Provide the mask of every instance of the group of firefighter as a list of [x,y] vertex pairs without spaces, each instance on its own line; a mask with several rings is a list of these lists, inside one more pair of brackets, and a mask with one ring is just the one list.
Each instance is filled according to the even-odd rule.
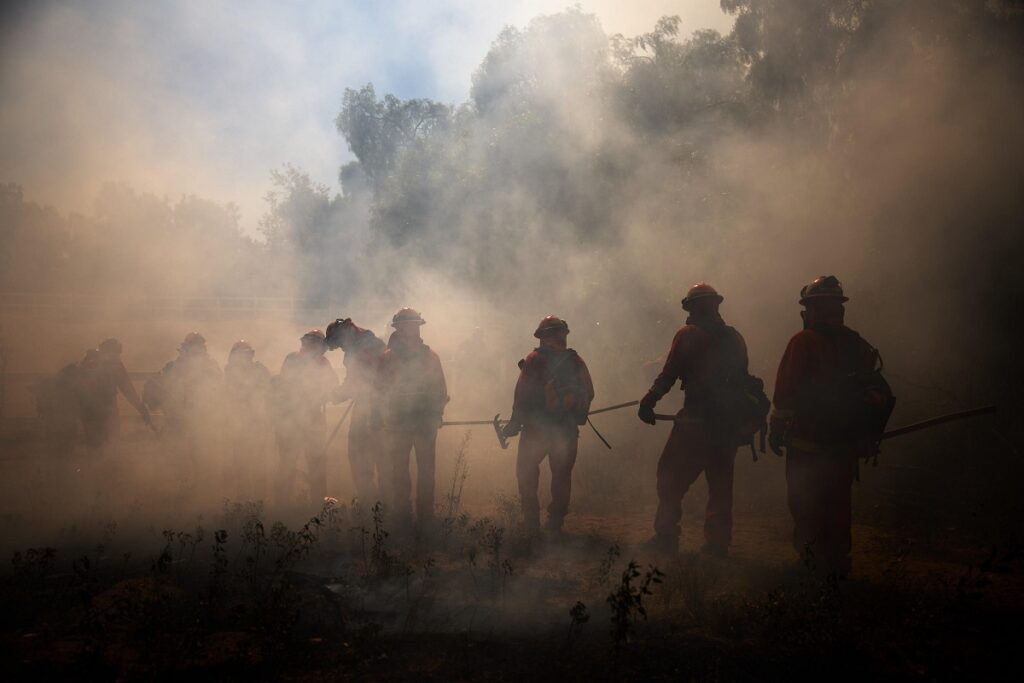
[[[739,447],[767,434],[772,452],[785,457],[788,503],[794,522],[793,546],[804,557],[813,556],[819,568],[842,574],[850,571],[851,489],[860,460],[875,454],[895,399],[881,374],[879,352],[844,324],[844,292],[835,276],[820,276],[800,290],[803,328],[791,338],[779,365],[772,402],[765,396],[762,381],[748,374],[747,347],[741,334],[724,322],[719,310],[723,297],[707,283],[696,283],[680,302],[688,317],[673,339],[660,373],[639,403],[638,419],[653,426],[660,419],[674,423],[657,466],[658,504],[650,550],[665,553],[678,553],[682,499],[702,472],[709,483],[702,552],[725,557],[731,545],[734,459]],[[184,338],[178,354],[138,396],[120,359],[121,345],[109,339],[79,362],[78,378],[103,396],[81,415],[87,443],[101,444],[116,427],[116,395],[119,390],[151,426],[150,409],[163,411],[162,434],[175,435],[183,452],[194,453],[204,425],[230,437],[234,477],[248,478],[252,453],[260,449],[260,425],[273,424],[279,453],[274,492],[281,502],[293,497],[300,456],[305,460],[311,499],[321,502],[327,495],[324,405],[349,401],[348,452],[356,495],[363,503],[382,501],[399,528],[429,530],[434,518],[435,442],[449,396],[440,358],[421,338],[422,316],[412,308],[402,308],[392,318],[393,333],[386,342],[346,317],[302,336],[300,349],[287,356],[276,378],[255,357],[254,347],[242,340],[233,345],[223,372],[207,352],[205,339],[195,331]],[[516,473],[526,534],[558,539],[568,510],[580,425],[586,425],[595,393],[585,361],[567,345],[568,324],[550,314],[535,329],[538,346],[520,362],[510,418],[497,428],[503,440],[519,435]],[[679,382],[685,394],[683,408],[675,415],[656,415],[656,403]],[[546,458],[551,472],[551,497],[542,528],[538,492],[541,465]],[[226,392],[235,411],[211,422],[208,410],[218,392]],[[346,375],[340,385],[324,353],[341,348]],[[409,457],[415,452],[417,478],[413,497]]]

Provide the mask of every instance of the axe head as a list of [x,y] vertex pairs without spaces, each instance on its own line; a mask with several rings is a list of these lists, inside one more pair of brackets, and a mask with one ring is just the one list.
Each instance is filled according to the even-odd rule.
[[500,414],[496,414],[492,423],[499,443],[502,449],[508,449],[508,442],[502,431],[499,419]]

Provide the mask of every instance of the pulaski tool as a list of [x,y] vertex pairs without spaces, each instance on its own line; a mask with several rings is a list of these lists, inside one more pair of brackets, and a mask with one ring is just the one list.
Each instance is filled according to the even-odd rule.
[[[491,425],[494,429],[498,441],[502,449],[508,449],[508,440],[504,435],[501,428],[509,420],[502,420],[499,413],[490,420],[443,421],[440,427],[457,426],[474,426]],[[588,422],[600,440],[610,449],[611,445],[608,442],[597,430],[589,419],[589,416],[612,411],[632,406],[638,405],[639,400],[634,400],[628,402],[622,403],[593,410],[588,413]]]

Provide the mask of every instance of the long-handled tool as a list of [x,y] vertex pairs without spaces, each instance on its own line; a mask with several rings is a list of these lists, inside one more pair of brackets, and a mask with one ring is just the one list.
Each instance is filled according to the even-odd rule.
[[[976,416],[995,413],[997,409],[995,405],[989,405],[939,416],[890,430],[882,434],[881,440],[888,439],[929,428],[946,423]],[[680,418],[676,415],[655,414],[655,420],[660,421],[670,421],[675,422]]]
[[602,435],[590,419],[591,416],[624,408],[634,406],[639,404],[639,400],[634,400],[622,403],[590,411],[588,414],[587,422],[595,434],[606,447],[611,450],[612,446]]
[[605,407],[591,411],[587,414],[590,416],[612,411],[627,407],[635,406],[639,404],[639,400],[632,400],[632,401]]
[[[499,414],[492,419],[487,420],[443,421],[440,426],[442,427],[451,426],[472,426],[491,425],[494,429],[499,443],[502,449],[507,449],[508,445],[507,439],[502,432],[501,425],[508,422],[505,420],[501,420]],[[595,415],[637,405],[640,404],[638,400],[631,401],[604,407],[599,409],[593,410],[588,413],[588,423],[598,437],[607,448],[612,449],[611,445],[600,433],[589,419],[589,416]]]
[[474,426],[489,425],[493,426],[498,442],[502,449],[507,449],[508,445],[507,440],[502,431],[501,425],[507,421],[500,420],[500,414],[496,414],[491,420],[446,421],[443,421],[440,426],[442,427],[453,426]]
[[990,405],[947,414],[887,431],[880,438],[884,440],[925,429],[941,424],[980,415],[996,413],[997,409],[996,405]]
[[352,400],[330,434],[324,445],[324,450],[325,454],[339,431],[344,422],[353,408],[355,401]]

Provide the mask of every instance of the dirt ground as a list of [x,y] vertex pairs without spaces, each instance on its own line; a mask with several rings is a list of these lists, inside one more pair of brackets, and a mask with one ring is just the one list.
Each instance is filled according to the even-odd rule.
[[[329,507],[236,502],[232,460],[214,457],[185,486],[169,446],[127,415],[119,448],[104,456],[76,449],[72,456],[51,453],[30,422],[9,421],[3,436],[0,550],[10,559],[0,576],[0,653],[9,679],[49,677],[128,680],[169,678],[315,680],[772,680],[825,674],[838,680],[873,678],[919,680],[985,679],[1016,659],[1024,602],[1024,556],[1014,536],[989,532],[984,508],[950,509],[901,484],[898,457],[864,471],[855,495],[853,572],[836,582],[797,557],[790,543],[791,526],[785,507],[782,460],[739,452],[737,464],[734,540],[728,560],[700,555],[704,482],[699,480],[685,500],[681,555],[671,558],[644,550],[654,514],[653,471],[662,434],[638,430],[626,415],[602,423],[617,449],[609,452],[584,433],[575,477],[572,510],[560,539],[524,537],[512,476],[515,448],[503,451],[483,433],[443,432],[439,441],[437,526],[426,532],[393,528],[386,512],[348,503],[351,489],[344,459],[345,430],[332,451],[331,488],[342,502]],[[465,489],[454,498],[460,453],[469,467]],[[270,450],[262,455],[266,477],[274,476]]]
[[[896,527],[855,524],[853,574],[838,583],[799,564],[790,545],[786,515],[737,513],[731,557],[724,560],[700,555],[700,517],[688,515],[678,558],[644,551],[654,510],[649,507],[617,512],[571,514],[562,538],[530,540],[523,538],[514,504],[500,499],[490,504],[466,505],[427,536],[388,527],[386,515],[343,505],[302,526],[301,511],[291,511],[287,525],[276,526],[262,507],[228,502],[192,517],[190,526],[161,524],[148,510],[122,520],[63,509],[67,525],[41,543],[27,543],[13,553],[1,585],[0,652],[12,679],[47,677],[132,680],[195,676],[205,679],[354,680],[770,680],[823,673],[840,680],[986,678],[1015,657],[1024,595],[1024,570],[1018,546],[989,547],[954,537],[919,539]],[[12,510],[8,499],[4,517],[25,524],[28,518]]]

